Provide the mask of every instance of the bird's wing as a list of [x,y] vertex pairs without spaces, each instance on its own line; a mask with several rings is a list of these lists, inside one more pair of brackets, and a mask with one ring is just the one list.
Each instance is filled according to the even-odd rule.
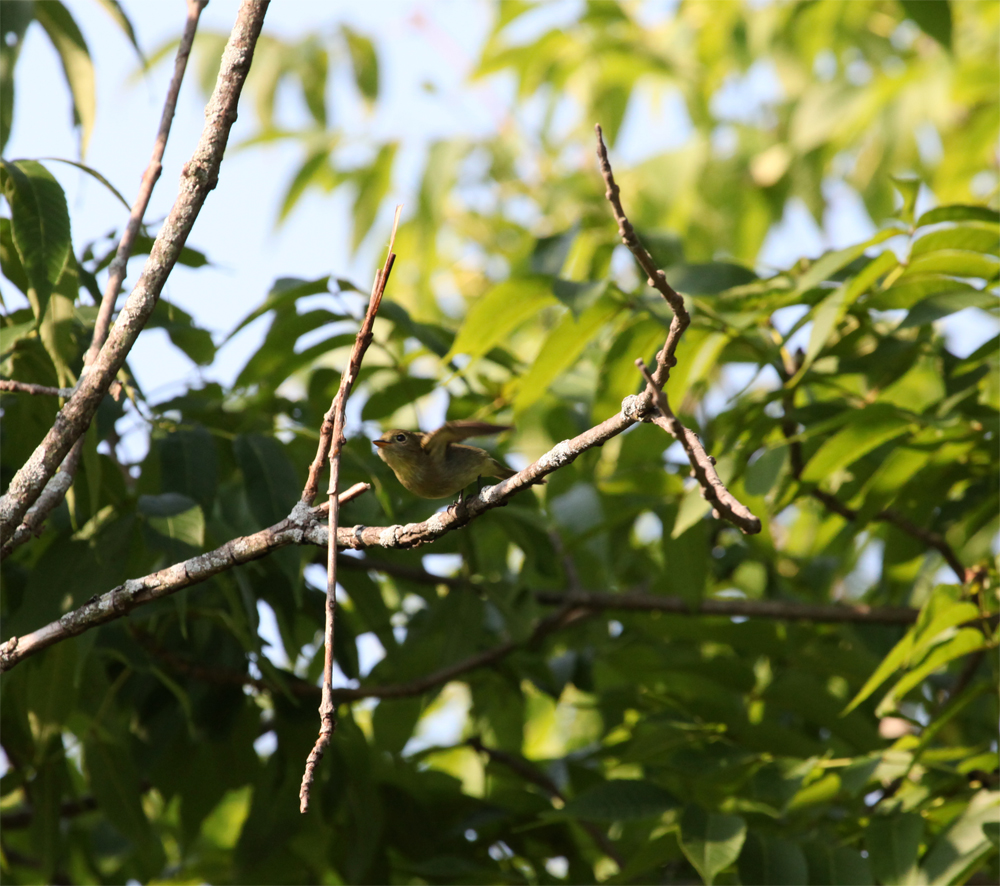
[[458,420],[449,422],[432,432],[424,435],[422,444],[425,451],[429,452],[434,458],[442,455],[449,444],[471,437],[483,436],[495,434],[512,429],[511,426],[498,425],[484,422],[463,420]]

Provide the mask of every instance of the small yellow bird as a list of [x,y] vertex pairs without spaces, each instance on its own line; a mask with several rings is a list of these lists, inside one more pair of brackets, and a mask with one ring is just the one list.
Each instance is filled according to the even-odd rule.
[[421,498],[434,499],[449,497],[461,492],[469,485],[483,476],[505,479],[514,476],[515,472],[499,462],[483,449],[455,442],[466,438],[494,434],[512,429],[510,427],[475,421],[450,421],[435,431],[428,433],[391,429],[372,442],[377,448],[377,454],[391,469],[405,488]]

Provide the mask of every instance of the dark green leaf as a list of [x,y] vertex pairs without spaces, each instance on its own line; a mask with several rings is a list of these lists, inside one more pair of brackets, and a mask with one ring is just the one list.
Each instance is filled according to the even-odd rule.
[[37,320],[41,320],[53,288],[68,260],[71,252],[70,221],[65,196],[56,179],[38,162],[29,160],[13,161],[0,161],[0,168],[3,172],[3,191],[11,207],[11,223],[12,239],[31,289],[28,294]]
[[59,57],[67,84],[73,96],[74,124],[81,126],[81,156],[86,153],[96,116],[96,93],[94,71],[88,48],[81,32],[64,4],[58,0],[47,0],[34,5],[35,17],[45,30]]
[[285,518],[298,498],[298,491],[302,485],[296,474],[296,470],[279,442],[273,438],[257,434],[242,434],[236,438],[233,444],[233,452],[243,475],[252,514],[261,528],[272,525]]
[[698,806],[690,805],[685,808],[680,824],[680,842],[683,852],[705,882],[711,886],[716,876],[732,864],[739,857],[746,834],[746,823],[742,817],[708,812]]
[[669,792],[648,781],[627,779],[615,779],[600,782],[569,801],[564,808],[565,814],[591,821],[625,821],[652,817],[678,807],[678,802]]
[[899,0],[907,17],[913,21],[926,33],[948,50],[952,49],[952,18],[949,0]]

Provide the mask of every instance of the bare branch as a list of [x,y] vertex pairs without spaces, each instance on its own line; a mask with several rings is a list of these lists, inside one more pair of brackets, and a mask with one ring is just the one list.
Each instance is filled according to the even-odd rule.
[[710,615],[802,621],[907,624],[914,623],[920,610],[904,607],[872,607],[862,604],[803,604],[790,601],[723,599],[713,598],[692,602],[676,596],[631,592],[622,594],[604,593],[569,593],[537,592],[534,598],[545,605],[574,606],[591,610],[656,611],[682,615],[701,616]]
[[109,267],[109,275],[95,324],[91,345],[85,357],[85,366],[91,365],[106,340],[118,294],[126,275],[127,265],[135,239],[140,229],[154,187],[162,172],[162,161],[176,107],[177,101],[200,16],[208,0],[187,0],[187,18],[177,51],[173,76],[169,85],[151,159],[142,177],[139,191],[131,209],[128,222],[117,247],[116,254]]
[[648,285],[658,290],[670,306],[674,314],[664,346],[657,355],[655,371],[650,374],[641,360],[635,361],[647,382],[646,394],[648,402],[657,405],[662,416],[650,419],[681,442],[691,463],[692,471],[702,488],[704,497],[713,505],[713,515],[728,520],[747,534],[755,534],[761,531],[761,522],[727,490],[714,468],[714,461],[708,456],[696,434],[685,427],[670,410],[663,388],[669,378],[670,369],[676,364],[675,351],[681,337],[690,323],[690,316],[685,307],[683,297],[670,286],[663,271],[657,268],[650,254],[641,243],[622,206],[619,187],[615,181],[600,125],[596,125],[597,153],[606,187],[606,196],[611,206],[623,244],[627,246],[646,275]]
[[0,391],[16,392],[39,396],[51,396],[67,398],[73,394],[74,388],[65,388],[53,387],[7,379],[0,379]]
[[0,538],[5,540],[11,536],[75,442],[83,434],[156,304],[163,286],[176,261],[208,194],[217,184],[220,164],[236,114],[237,106],[269,0],[244,0],[223,55],[216,87],[206,109],[206,125],[191,159],[182,169],[179,194],[155,241],[141,277],[127,300],[112,331],[73,395],[60,411],[50,431],[15,476],[0,503]]
[[82,453],[84,438],[80,437],[74,445],[62,463],[59,470],[47,483],[33,506],[29,508],[22,521],[11,536],[0,548],[0,560],[4,559],[17,548],[41,532],[45,519],[63,500],[73,481]]
[[[251,535],[234,539],[214,550],[191,558],[140,578],[130,580],[67,613],[57,620],[22,637],[12,637],[0,646],[0,672],[8,670],[22,660],[56,643],[123,616],[139,606],[170,595],[187,587],[195,585],[236,566],[265,556],[275,550],[289,545],[325,543],[326,527],[318,521],[320,509],[310,509],[299,502],[285,520]],[[359,484],[344,492],[341,502],[357,497]]]
[[641,243],[625,213],[620,200],[620,189],[614,179],[600,125],[595,125],[597,139],[597,154],[600,162],[601,172],[606,184],[606,197],[611,205],[623,244],[627,246],[646,275],[648,284],[661,293],[670,306],[674,314],[665,344],[657,356],[657,366],[653,376],[656,387],[662,388],[669,377],[669,370],[676,364],[675,351],[681,336],[690,323],[690,316],[685,307],[683,297],[670,286],[663,271],[657,268],[650,254]]
[[377,272],[365,317],[357,334],[347,366],[342,374],[337,394],[324,418],[317,455],[310,469],[302,501],[306,507],[312,503],[326,444],[329,448],[330,467],[327,554],[327,581],[324,636],[325,654],[321,703],[319,709],[321,724],[318,738],[308,756],[300,788],[300,813],[307,812],[316,768],[330,741],[336,726],[336,705],[332,696],[336,602],[336,543],[339,513],[338,491],[341,450],[345,442],[344,429],[346,403],[360,370],[365,353],[372,339],[372,329],[395,259],[392,251],[402,206],[397,206],[388,252],[383,268]]
[[713,517],[723,518],[734,524],[746,534],[755,534],[761,531],[761,521],[729,492],[715,471],[715,459],[707,454],[697,434],[681,423],[670,409],[666,393],[658,386],[641,358],[634,361],[647,383],[647,390],[653,397],[661,415],[652,418],[653,423],[665,430],[681,443],[692,467],[692,474],[702,488],[702,495],[713,507]]

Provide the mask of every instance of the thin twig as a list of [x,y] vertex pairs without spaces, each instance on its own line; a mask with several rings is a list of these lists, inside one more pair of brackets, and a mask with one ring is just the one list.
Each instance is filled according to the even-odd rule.
[[85,358],[85,365],[91,365],[107,338],[116,301],[127,271],[127,264],[154,187],[162,172],[162,160],[169,135],[179,93],[201,14],[209,0],[187,0],[187,17],[175,58],[174,72],[168,88],[151,159],[142,177],[139,190],[131,209],[128,222],[117,247],[116,254],[109,267],[109,274],[96,320],[91,344]]
[[720,616],[831,623],[911,624],[916,620],[919,610],[905,607],[874,607],[861,604],[808,604],[778,600],[705,599],[693,602],[677,596],[631,592],[625,593],[577,593],[537,592],[534,599],[543,604],[563,606],[570,605],[592,610],[655,611],[692,616]]
[[597,150],[602,176],[606,184],[606,197],[611,206],[623,244],[627,246],[646,275],[648,284],[661,293],[670,306],[674,314],[664,346],[657,356],[657,366],[653,375],[657,388],[662,388],[669,378],[669,371],[676,364],[675,351],[681,336],[690,323],[690,316],[685,307],[683,297],[670,286],[663,271],[657,268],[652,257],[641,243],[625,213],[620,200],[620,189],[614,179],[600,124],[596,126]]
[[5,379],[0,379],[0,391],[16,392],[39,396],[52,396],[66,398],[72,395],[74,388],[68,388],[52,387],[31,383]]
[[310,485],[316,484],[322,465],[322,453],[325,442],[329,447],[330,475],[328,491],[330,499],[328,521],[327,562],[327,583],[324,638],[325,650],[322,695],[319,711],[321,723],[319,735],[307,758],[300,788],[300,813],[307,812],[316,768],[330,741],[336,726],[336,705],[332,696],[336,602],[337,533],[339,514],[338,488],[341,450],[345,442],[344,429],[346,402],[359,373],[366,350],[371,342],[373,325],[395,260],[393,249],[401,208],[397,205],[387,256],[382,269],[377,272],[365,317],[359,330],[347,366],[342,374],[338,391],[324,419],[319,450],[310,470],[302,503],[309,506],[314,498],[307,496]]
[[251,62],[269,0],[244,0],[223,54],[216,86],[206,108],[206,124],[191,159],[182,169],[179,194],[154,243],[139,280],[129,296],[103,347],[80,381],[75,393],[60,410],[51,429],[22,467],[17,471],[0,503],[0,540],[10,538],[76,441],[83,435],[155,306],[167,278],[173,268],[209,192],[216,186],[231,126],[235,122],[238,101]]

